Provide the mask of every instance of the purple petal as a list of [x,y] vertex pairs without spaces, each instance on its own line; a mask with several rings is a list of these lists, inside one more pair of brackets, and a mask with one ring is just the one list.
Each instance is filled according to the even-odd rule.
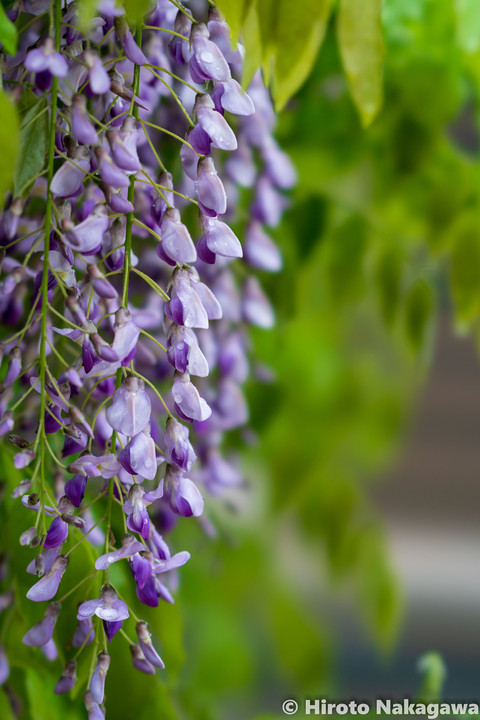
[[252,221],[246,232],[244,251],[245,260],[253,267],[272,272],[276,272],[280,270],[282,266],[282,258],[278,249],[272,240],[263,230],[261,224],[257,221]]
[[204,421],[211,415],[211,409],[203,398],[201,398],[198,391],[190,381],[188,374],[178,374],[173,384],[172,393],[176,406],[180,409],[183,416],[192,420]]
[[29,589],[27,593],[27,598],[36,602],[41,602],[51,600],[56,594],[60,582],[68,564],[68,557],[64,556],[58,556],[55,560],[52,566],[52,570]]
[[228,81],[231,77],[230,69],[221,51],[218,46],[209,39],[208,30],[204,24],[193,25],[191,39],[195,61],[200,71],[205,78],[220,81]]
[[87,483],[87,477],[84,475],[76,475],[66,482],[64,490],[65,494],[75,507],[80,507],[80,506],[85,494]]
[[132,438],[147,427],[150,421],[151,409],[151,403],[148,395],[141,384],[136,377],[130,376],[115,393],[112,403],[106,413],[107,420],[112,429]]
[[237,140],[235,134],[223,116],[213,108],[205,107],[199,107],[197,113],[198,123],[209,137],[213,146],[219,149],[230,151],[236,150],[238,146]]
[[128,466],[126,469],[131,468],[134,474],[146,479],[151,480],[155,478],[157,471],[155,444],[151,436],[142,432],[132,438],[132,439],[120,454],[120,463],[123,455]]
[[228,225],[220,221],[216,218],[210,218],[206,217],[204,222],[205,224],[205,239],[207,247],[211,252],[225,257],[238,258],[243,256],[242,247],[237,237],[233,232]]
[[101,600],[99,599],[93,599],[95,600],[84,601],[79,607],[77,613],[77,618],[81,621],[85,620],[95,614],[100,604]]

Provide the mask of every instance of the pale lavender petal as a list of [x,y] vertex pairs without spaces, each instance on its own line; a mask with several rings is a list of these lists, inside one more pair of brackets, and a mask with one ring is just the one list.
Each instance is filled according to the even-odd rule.
[[141,382],[135,376],[129,376],[115,393],[112,404],[107,410],[106,415],[108,421],[113,430],[120,432],[129,437],[136,435],[147,427],[150,421],[151,409],[151,402]]
[[184,417],[193,420],[202,421],[208,419],[211,414],[211,409],[203,398],[201,398],[198,391],[190,381],[188,374],[177,374],[172,389],[172,394],[176,405]]

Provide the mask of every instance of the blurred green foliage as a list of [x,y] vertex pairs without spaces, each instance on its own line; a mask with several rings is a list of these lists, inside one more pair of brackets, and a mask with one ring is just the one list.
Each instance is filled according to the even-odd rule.
[[[436,315],[451,293],[457,327],[477,334],[480,311],[480,191],[477,92],[480,75],[480,8],[471,0],[384,0],[382,17],[385,48],[383,107],[367,130],[363,129],[342,69],[345,63],[353,96],[365,119],[371,119],[378,106],[379,56],[364,61],[378,75],[375,87],[355,86],[351,73],[353,47],[339,49],[338,40],[352,34],[338,27],[338,7],[332,16],[314,73],[283,113],[278,134],[297,166],[300,180],[284,224],[275,234],[285,256],[284,270],[277,277],[261,277],[273,300],[278,320],[275,332],[254,334],[255,354],[275,370],[276,382],[250,388],[251,415],[258,441],[246,453],[245,467],[250,488],[228,508],[210,501],[208,511],[217,529],[217,539],[206,539],[200,526],[180,521],[171,545],[177,550],[192,549],[193,559],[183,569],[176,607],[164,606],[146,615],[168,668],[153,679],[133,672],[125,642],[117,635],[111,644],[116,653],[107,680],[109,718],[277,719],[283,697],[336,692],[335,639],[328,610],[329,579],[340,597],[354,598],[379,648],[391,648],[401,616],[401,599],[376,511],[369,498],[370,483],[390,462],[432,351]],[[9,558],[15,562],[19,603],[9,612],[1,634],[13,665],[7,691],[23,705],[22,720],[83,718],[83,709],[72,699],[52,696],[55,679],[39,650],[24,647],[19,640],[42,614],[23,599],[31,579],[23,571],[31,555],[23,548]],[[15,547],[30,518],[8,496],[20,479],[8,451],[2,461],[8,483],[0,518],[5,547]],[[245,22],[250,42],[262,32],[253,2],[245,3],[234,32]],[[75,553],[62,592],[74,586],[86,571],[87,558]],[[75,619],[61,616],[58,627],[61,637],[70,638]],[[120,568],[116,582],[127,599],[133,588]],[[434,659],[427,692],[436,692],[439,663]],[[4,688],[0,692],[0,717],[12,716]],[[93,651],[89,648],[78,670],[86,676]],[[62,669],[62,657],[53,665],[58,677]],[[290,82],[283,99],[294,89]]]

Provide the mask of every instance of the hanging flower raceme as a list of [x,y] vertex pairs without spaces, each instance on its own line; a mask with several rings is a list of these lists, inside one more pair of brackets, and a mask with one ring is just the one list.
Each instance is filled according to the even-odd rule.
[[[128,642],[134,668],[149,675],[164,667],[139,608],[173,602],[181,567],[190,559],[189,551],[171,552],[164,537],[177,522],[209,522],[208,494],[223,495],[243,483],[234,456],[223,457],[224,434],[248,422],[248,410],[242,389],[250,370],[248,326],[272,327],[276,316],[253,270],[277,272],[282,258],[265,226],[275,226],[287,204],[285,192],[295,181],[295,171],[273,137],[275,114],[260,75],[256,75],[249,90],[241,88],[242,47],[231,47],[229,28],[215,8],[209,8],[207,22],[200,22],[176,1],[158,0],[134,30],[123,9],[111,0],[100,1],[87,34],[82,33],[77,1],[44,3],[23,2],[19,52],[4,65],[3,85],[30,129],[32,117],[45,125],[46,170],[26,162],[21,193],[8,193],[0,220],[0,314],[4,322],[0,346],[0,433],[12,451],[12,461],[23,477],[11,495],[23,513],[34,518],[20,534],[20,544],[32,554],[25,570],[34,578],[26,597],[38,607],[39,622],[23,629],[23,643],[51,660],[61,655],[66,663],[53,692],[68,693],[77,682],[77,660],[89,645],[96,649],[89,677],[81,689],[89,719],[105,718],[107,670],[116,661],[116,643]],[[57,649],[57,621],[63,614],[78,618],[66,648]],[[120,593],[114,582],[122,574],[139,599],[134,609]],[[244,233],[231,227],[243,202],[251,206]],[[0,685],[9,677],[8,644],[0,647]],[[76,559],[87,544],[90,572]],[[0,610],[12,603],[13,592],[0,596]],[[5,576],[13,582],[14,565]]]

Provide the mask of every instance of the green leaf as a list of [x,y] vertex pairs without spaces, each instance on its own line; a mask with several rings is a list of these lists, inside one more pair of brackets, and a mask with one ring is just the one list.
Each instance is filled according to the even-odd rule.
[[8,697],[4,688],[0,688],[0,717],[4,720],[15,720],[15,716],[10,703]]
[[330,0],[302,0],[293,13],[290,0],[282,0],[277,6],[276,37],[276,44],[277,50],[275,58],[273,78],[273,93],[277,109],[281,109],[295,92],[299,89],[310,73],[315,62],[320,47],[324,37],[330,11],[331,4]]
[[18,149],[19,140],[18,119],[17,113],[15,108],[6,94],[0,90],[0,116],[2,119],[0,126],[0,196],[2,196],[11,185]]
[[242,79],[242,83],[245,88],[248,87],[254,75],[262,63],[262,54],[261,37],[259,19],[257,9],[257,0],[255,0],[250,6],[245,18],[243,26],[242,35],[243,42],[245,49],[245,56]]
[[474,213],[470,213],[458,221],[452,231],[453,246],[452,250],[451,263],[450,283],[456,310],[456,319],[461,327],[468,328],[480,312],[480,235],[478,227],[478,216]]
[[240,32],[248,11],[252,4],[252,0],[217,0],[215,4],[221,12],[230,28],[232,40],[233,43],[238,42]]
[[25,101],[27,108],[22,117],[20,129],[20,151],[14,174],[14,197],[22,196],[46,166],[47,158],[49,123],[48,102],[45,95],[33,103],[29,95]]
[[480,16],[478,0],[456,0],[455,4],[455,8],[457,19],[457,41],[460,47],[468,54],[475,54],[480,48]]
[[443,686],[446,678],[447,672],[445,663],[441,655],[437,652],[432,651],[424,654],[418,661],[417,667],[422,676],[422,681],[418,697],[419,701],[424,702],[437,702],[441,700]]
[[125,8],[127,19],[131,24],[135,24],[141,20],[149,13],[153,6],[153,0],[122,0],[122,3]]
[[411,348],[416,352],[420,351],[425,345],[430,327],[430,322],[433,316],[434,298],[431,288],[423,281],[419,279],[411,288],[407,294],[405,308],[405,322],[407,339]]
[[381,12],[382,0],[365,0],[361,3],[356,0],[340,0],[337,29],[340,53],[352,96],[361,117],[364,126],[369,125],[377,114],[382,102],[382,70],[384,54],[384,46],[381,27]]
[[388,247],[382,250],[378,262],[376,276],[376,280],[379,296],[381,313],[384,320],[387,325],[392,325],[397,313],[400,297],[402,274],[403,258],[400,249],[396,247]]
[[78,7],[78,22],[80,27],[85,29],[89,29],[92,21],[95,16],[98,3],[98,0],[79,0]]
[[6,14],[4,8],[0,5],[0,42],[7,53],[11,55],[15,54],[17,50],[18,39],[17,30]]

